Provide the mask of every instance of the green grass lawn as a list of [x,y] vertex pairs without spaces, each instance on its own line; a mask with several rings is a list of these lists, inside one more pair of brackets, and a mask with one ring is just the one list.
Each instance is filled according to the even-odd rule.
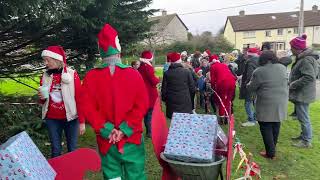
[[[245,146],[244,150],[248,154],[250,151],[253,155],[253,159],[261,166],[263,180],[269,180],[275,177],[282,177],[279,179],[302,180],[319,180],[320,158],[319,152],[320,146],[320,112],[320,101],[315,102],[310,106],[310,110],[313,132],[313,149],[300,149],[292,147],[290,138],[299,135],[300,131],[300,126],[297,120],[288,119],[282,123],[279,141],[277,148],[277,160],[273,161],[265,159],[259,156],[259,152],[265,148],[259,131],[259,126],[242,128],[241,123],[246,121],[246,117],[244,107],[244,102],[236,98],[234,102],[235,116],[235,125],[236,135]],[[153,180],[160,179],[161,175],[161,169],[154,155],[152,144],[150,139],[145,139],[146,157],[146,171],[149,179]],[[16,93],[26,95],[31,95],[35,93],[32,89],[17,84],[11,81],[2,81],[0,84],[0,92],[6,94],[15,95]],[[80,147],[85,147],[96,148],[95,136],[90,127],[88,127],[85,135],[80,137]],[[243,171],[235,172],[236,167],[240,161],[238,157],[233,161],[233,169],[232,180],[242,176]],[[101,180],[102,176],[100,172],[95,174],[89,173],[87,177],[91,180]],[[162,68],[156,68],[156,74],[160,76],[162,75]],[[38,86],[36,82],[26,81],[34,87]],[[288,114],[292,112],[292,104],[289,104],[289,110]]]
[[[300,133],[300,127],[298,121],[290,119],[290,118],[282,123],[278,146],[277,149],[277,160],[274,161],[265,159],[259,156],[259,152],[265,148],[259,130],[259,126],[243,128],[241,127],[241,123],[246,121],[246,117],[242,100],[235,99],[235,125],[236,135],[245,146],[244,150],[248,154],[250,151],[253,155],[253,160],[261,166],[263,180],[269,180],[279,176],[280,179],[301,180],[315,180],[319,179],[318,175],[319,175],[318,169],[320,168],[320,154],[319,156],[320,140],[319,138],[320,124],[316,122],[320,119],[319,108],[320,110],[320,100],[310,106],[310,111],[314,134],[313,143],[313,149],[299,149],[291,146],[291,137],[296,136]],[[154,155],[152,145],[150,139],[146,139],[146,171],[148,175],[148,179],[154,180],[156,179],[160,179],[161,169]],[[94,136],[90,128],[86,135],[80,138],[81,139],[80,144],[84,147],[95,147]],[[232,180],[242,176],[243,171],[235,172],[235,171],[240,160],[238,156],[233,162],[233,169]],[[90,174],[88,177],[93,180],[97,180],[103,178],[99,172],[98,174]],[[292,103],[289,106],[289,112],[292,112]]]
[[[24,95],[28,96],[29,95],[33,95],[37,93],[37,91],[24,85],[18,83],[10,79],[1,79],[0,82],[0,94],[7,95]],[[19,78],[18,80],[28,85],[37,89],[39,86],[39,78],[35,78],[35,80],[30,79],[26,78]]]

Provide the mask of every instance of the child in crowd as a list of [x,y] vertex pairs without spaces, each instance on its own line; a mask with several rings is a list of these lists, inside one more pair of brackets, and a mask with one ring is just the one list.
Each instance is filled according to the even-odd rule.
[[131,63],[131,67],[137,70],[138,70],[138,69],[140,66],[140,61],[132,61]]
[[196,72],[198,77],[197,82],[197,89],[199,92],[200,106],[201,108],[205,108],[205,95],[204,97],[205,90],[206,84],[205,86],[206,80],[205,76],[203,76],[202,71],[202,69],[198,68],[194,71]]

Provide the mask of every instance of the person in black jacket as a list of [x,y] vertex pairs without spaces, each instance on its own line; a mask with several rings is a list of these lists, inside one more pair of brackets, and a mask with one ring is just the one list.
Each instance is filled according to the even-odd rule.
[[259,54],[258,56],[259,50],[256,48],[249,48],[247,53],[248,57],[248,59],[245,64],[244,71],[242,77],[241,83],[240,92],[239,98],[245,100],[245,108],[248,118],[248,122],[242,123],[242,126],[254,126],[256,123],[256,121],[254,109],[253,107],[254,103],[254,97],[252,93],[248,92],[246,86],[250,81],[251,78],[254,71],[258,66]]
[[181,54],[173,52],[175,53],[170,53],[170,58],[171,64],[169,68],[165,73],[163,78],[161,90],[161,95],[162,101],[164,101],[166,105],[166,116],[171,119],[173,112],[186,113],[192,113],[192,100],[191,95],[195,93],[195,84],[191,72],[187,69],[183,67],[180,55]]

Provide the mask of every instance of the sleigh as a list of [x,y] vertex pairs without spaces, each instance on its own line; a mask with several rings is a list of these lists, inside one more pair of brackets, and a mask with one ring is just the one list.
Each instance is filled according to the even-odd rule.
[[83,180],[87,171],[91,171],[96,172],[100,171],[101,167],[101,162],[100,158],[98,154],[95,150],[87,148],[81,148],[79,149],[74,151],[55,158],[49,159],[48,161],[49,163],[56,172],[57,174],[55,180]]

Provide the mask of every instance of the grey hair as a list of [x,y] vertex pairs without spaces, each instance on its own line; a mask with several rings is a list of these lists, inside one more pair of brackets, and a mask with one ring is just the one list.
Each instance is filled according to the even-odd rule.
[[106,57],[102,59],[103,62],[108,64],[111,65],[115,65],[117,63],[121,63],[121,59],[119,55],[120,54],[116,54],[114,55],[113,55]]

